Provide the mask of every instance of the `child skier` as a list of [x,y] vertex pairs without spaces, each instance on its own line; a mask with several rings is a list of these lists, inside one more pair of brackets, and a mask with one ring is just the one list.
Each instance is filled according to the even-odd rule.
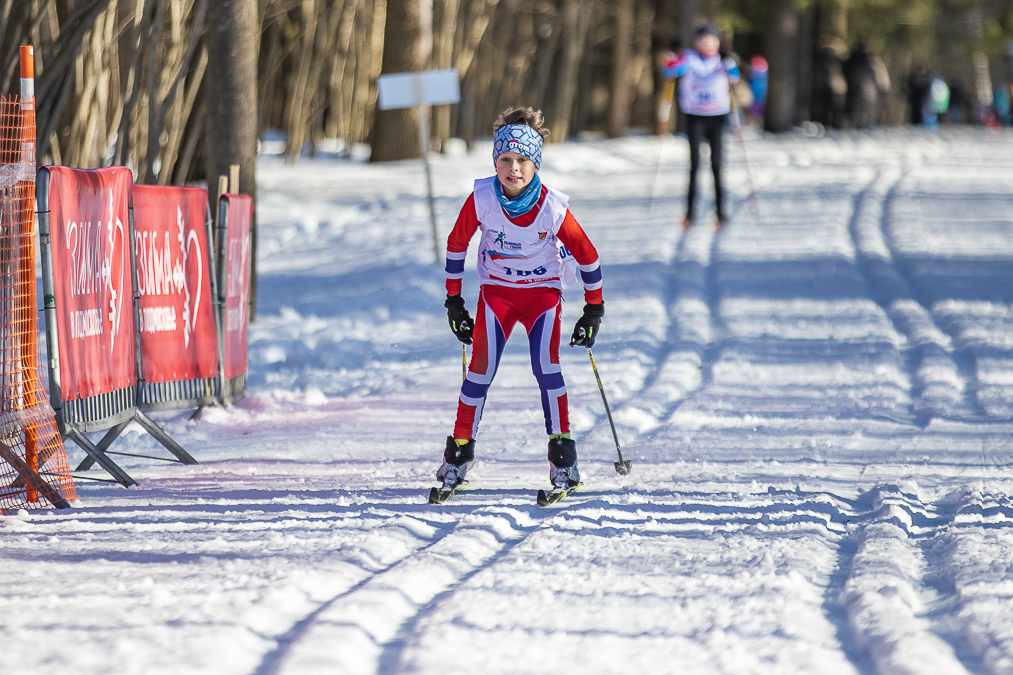
[[723,207],[723,192],[721,178],[722,140],[723,127],[730,110],[730,85],[739,81],[739,73],[735,60],[719,56],[720,40],[718,30],[710,24],[696,29],[695,50],[686,50],[662,68],[663,77],[680,77],[679,96],[680,107],[686,116],[686,127],[690,150],[690,172],[686,216],[681,224],[687,229],[692,221],[696,189],[696,180],[700,159],[700,142],[705,138],[710,145],[712,170],[715,184],[716,228],[723,227],[726,217]]
[[[464,344],[474,344],[471,362],[460,395],[454,434],[447,438],[444,460],[436,475],[444,484],[437,501],[446,501],[461,484],[474,459],[475,438],[490,384],[495,376],[506,342],[517,322],[523,325],[528,335],[532,368],[539,385],[547,435],[551,482],[555,491],[568,493],[580,486],[575,442],[570,438],[566,390],[558,358],[562,290],[576,279],[574,259],[579,266],[586,302],[569,344],[593,347],[604,312],[601,271],[596,250],[568,209],[568,196],[541,184],[538,173],[545,130],[541,112],[528,108],[509,108],[495,121],[493,158],[496,175],[474,181],[474,190],[462,208],[447,245],[446,281],[448,319],[453,333]],[[481,229],[477,269],[481,286],[476,319],[473,323],[461,293],[466,253],[472,236]]]

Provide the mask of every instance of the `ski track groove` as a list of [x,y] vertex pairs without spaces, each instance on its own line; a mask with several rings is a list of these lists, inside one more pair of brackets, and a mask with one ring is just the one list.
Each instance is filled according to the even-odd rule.
[[[964,489],[927,504],[897,485],[883,484],[866,493],[856,503],[865,507],[851,516],[858,528],[840,542],[840,570],[848,569],[845,577],[827,586],[827,608],[840,607],[847,617],[845,652],[849,643],[863,650],[863,660],[848,656],[861,672],[869,667],[862,662],[867,655],[879,675],[957,674],[983,672],[1006,675],[1013,670],[1013,652],[1007,636],[986,625],[979,628],[975,622],[976,580],[959,558],[977,560],[994,577],[1000,554],[980,550],[980,538],[960,531],[967,527],[1007,530],[1013,522],[1013,501],[1006,497]],[[999,574],[1013,582],[1013,566],[1000,567]]]
[[[910,159],[908,164],[883,199],[881,216],[879,220],[879,235],[885,247],[892,268],[910,297],[911,303],[917,303],[917,313],[925,315],[923,321],[930,322],[932,331],[944,337],[945,341],[927,339],[923,336],[919,337],[921,357],[926,360],[925,350],[935,348],[932,357],[937,360],[948,360],[954,371],[954,376],[960,383],[958,397],[954,405],[944,405],[937,411],[939,393],[934,398],[923,393],[924,409],[919,411],[922,415],[937,416],[968,422],[983,422],[991,419],[978,397],[981,386],[977,373],[976,360],[972,347],[960,346],[959,329],[950,322],[941,325],[935,319],[932,304],[918,284],[911,280],[910,273],[898,248],[893,231],[894,227],[891,217],[891,207],[901,189],[903,181],[918,169]],[[946,388],[945,376],[942,382],[928,382],[929,387]],[[954,397],[942,394],[943,400]],[[944,361],[942,369],[947,369]]]
[[377,675],[394,675],[401,671],[398,667],[406,643],[415,632],[420,622],[422,621],[456,593],[462,586],[479,573],[490,569],[519,545],[524,542],[546,522],[557,514],[550,511],[548,516],[535,526],[527,529],[520,538],[506,541],[502,547],[484,562],[462,576],[445,590],[435,596],[414,615],[404,622],[393,639],[384,646],[379,657]]
[[851,530],[837,543],[837,567],[830,577],[824,590],[822,610],[825,617],[835,628],[835,635],[845,656],[860,675],[877,675],[875,665],[867,652],[860,647],[853,638],[853,633],[841,598],[853,566],[858,547],[856,532]]
[[[329,672],[365,673],[394,673],[403,647],[416,625],[478,572],[489,569],[559,512],[550,512],[549,517],[534,518],[529,526],[519,522],[531,516],[513,508],[468,512],[442,537],[408,555],[327,602],[304,619],[271,656],[270,661],[256,671],[256,675],[293,675],[319,669]],[[403,611],[400,616],[395,607],[399,603],[392,598],[400,598]],[[343,660],[340,652],[352,652],[352,659]],[[439,580],[440,572],[449,573],[449,578]],[[506,534],[497,531],[506,524]],[[501,521],[486,524],[482,520]],[[448,546],[448,551],[437,550]],[[371,605],[375,612],[370,616]]]
[[[710,382],[713,368],[721,353],[724,339],[714,340],[715,330],[721,330],[726,335],[717,310],[717,278],[714,264],[719,244],[719,232],[706,225],[706,220],[682,231],[674,243],[675,249],[670,257],[670,270],[666,277],[662,296],[667,324],[665,340],[639,390],[612,403],[613,419],[620,434],[620,444],[627,448],[662,426],[680,406]],[[731,224],[745,208],[753,195],[776,184],[783,176],[775,175],[771,180],[742,197],[738,197],[728,219]],[[596,422],[579,441],[583,443],[603,433],[612,444],[607,417],[602,410]],[[688,241],[708,236],[706,261],[690,260],[693,252],[687,252]],[[703,321],[686,311],[685,305],[695,299],[703,302],[708,309],[707,326],[703,328]],[[697,209],[704,214],[714,208],[714,200],[703,195]],[[696,382],[687,384],[685,374],[696,372]],[[701,268],[700,275],[686,269],[692,262]],[[708,185],[706,180],[697,186],[699,192],[706,193]],[[726,185],[726,199],[737,198]],[[687,338],[685,327],[696,334]],[[622,426],[634,433],[625,435]]]
[[892,165],[881,165],[874,179],[856,196],[854,211],[849,223],[849,229],[856,256],[856,262],[872,298],[890,319],[895,329],[907,342],[898,349],[900,359],[908,373],[912,384],[910,414],[914,422],[923,429],[936,415],[951,416],[960,404],[966,384],[951,356],[952,346],[949,338],[940,330],[923,304],[916,300],[909,284],[897,267],[896,260],[886,241],[885,230],[891,200],[904,176],[903,171]]
[[385,573],[412,556],[419,554],[439,543],[454,531],[455,527],[446,527],[437,529],[437,535],[429,543],[418,548],[374,571],[347,589],[321,604],[315,609],[295,624],[285,633],[275,638],[279,645],[264,655],[260,663],[253,671],[253,675],[276,675],[290,649],[327,609],[342,598],[354,593],[364,587],[372,580]]
[[846,611],[855,643],[868,653],[880,675],[913,675],[962,674],[968,672],[955,654],[952,646],[936,634],[926,617],[924,576],[925,564],[920,549],[909,537],[913,529],[935,529],[949,522],[944,515],[941,523],[932,523],[928,508],[920,504],[915,505],[896,486],[881,486],[872,491],[872,510],[857,533],[857,547],[840,600]]
[[[633,429],[634,435],[625,439],[634,443],[664,424],[681,405],[711,381],[713,367],[722,352],[723,337],[726,333],[717,310],[716,274],[715,263],[720,240],[718,232],[704,223],[698,223],[683,232],[676,241],[663,296],[668,324],[665,345],[659,353],[654,366],[636,396],[629,396],[615,407],[614,416],[617,426],[623,425]],[[603,414],[587,436],[603,431],[608,420]],[[747,199],[740,199],[732,211],[729,222],[746,207]],[[705,200],[699,207],[704,211],[713,207],[713,200]],[[706,319],[691,305],[707,307]],[[640,417],[642,423],[638,424],[631,417]]]
[[969,655],[963,659],[977,671],[1005,675],[1013,671],[1013,646],[1009,638],[1010,623],[1007,618],[1005,626],[995,627],[979,615],[997,612],[1009,616],[1008,608],[1013,596],[1009,590],[1013,582],[1013,566],[1009,565],[1009,549],[980,535],[975,529],[1008,531],[1013,522],[1013,501],[1007,495],[983,492],[966,494],[956,509],[954,521],[939,543],[941,568],[940,578],[954,598],[955,607],[952,611],[954,628]]

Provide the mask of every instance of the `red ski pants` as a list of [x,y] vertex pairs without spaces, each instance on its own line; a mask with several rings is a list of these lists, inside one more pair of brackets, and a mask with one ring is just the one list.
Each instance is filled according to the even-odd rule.
[[489,387],[494,379],[507,341],[514,326],[519,323],[525,327],[528,337],[532,368],[539,385],[547,434],[569,433],[566,389],[559,362],[561,295],[556,288],[517,288],[483,285],[480,293],[473,339],[473,349],[471,363],[461,390],[454,438],[473,439],[477,433]]

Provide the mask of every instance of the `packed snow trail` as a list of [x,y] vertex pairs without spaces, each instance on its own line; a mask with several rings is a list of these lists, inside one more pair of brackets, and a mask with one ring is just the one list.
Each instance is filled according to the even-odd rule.
[[[936,135],[896,130],[812,139],[793,135],[746,140],[762,218],[749,208],[739,145],[728,145],[731,223],[714,233],[705,199],[695,228],[679,228],[688,160],[684,141],[667,140],[653,204],[646,210],[659,139],[644,137],[546,148],[542,179],[563,192],[601,254],[607,312],[595,354],[633,474],[617,477],[612,437],[584,349],[561,350],[585,488],[551,511],[536,508],[535,492],[549,483],[538,391],[522,334],[509,342],[485,412],[470,487],[441,508],[425,503],[457,405],[461,350],[445,324],[443,273],[433,265],[422,170],[417,161],[374,166],[355,159],[323,159],[290,166],[266,156],[259,165],[259,312],[250,334],[251,396],[233,409],[207,409],[200,421],[163,415],[167,428],[202,464],[190,467],[131,460],[136,489],[82,482],[76,511],[5,514],[0,523],[0,672],[277,674],[288,673],[519,673],[566,667],[581,673],[925,673],[1009,675],[1013,668],[1013,505],[1010,501],[1013,405],[1013,136],[962,131]],[[480,144],[470,155],[433,158],[440,226],[445,237],[475,178],[490,174],[490,148]],[[566,292],[564,331],[577,319],[582,303],[578,290]],[[153,450],[153,440],[132,429],[122,449]],[[472,251],[464,294],[473,310],[477,292]]]

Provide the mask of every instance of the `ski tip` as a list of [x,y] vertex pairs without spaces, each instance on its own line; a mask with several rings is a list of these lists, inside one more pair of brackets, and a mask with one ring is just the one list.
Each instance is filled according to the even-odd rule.
[[438,488],[432,487],[429,493],[429,504],[436,505],[440,503],[439,492]]
[[544,507],[550,505],[545,490],[539,489],[537,495],[537,503],[539,507]]

